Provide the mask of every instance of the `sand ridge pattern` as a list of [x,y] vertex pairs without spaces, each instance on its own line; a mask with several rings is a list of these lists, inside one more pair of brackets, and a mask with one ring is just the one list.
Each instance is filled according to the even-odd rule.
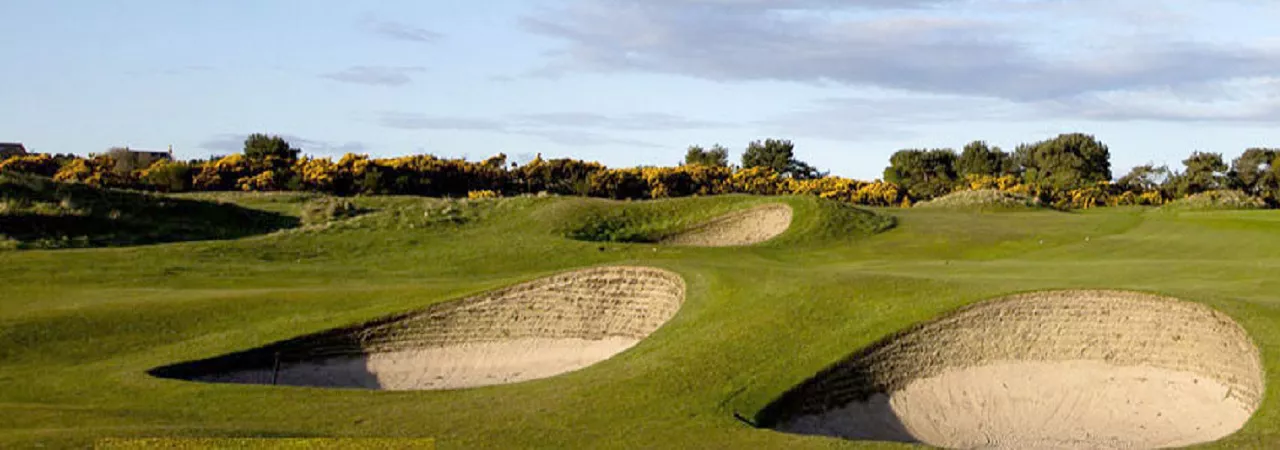
[[724,247],[752,245],[767,241],[787,231],[792,221],[793,209],[787,204],[768,204],[730,213],[662,240],[661,243],[671,245],[705,247]]
[[638,267],[606,267],[564,273],[415,312],[281,342],[245,352],[152,370],[156,376],[211,382],[273,384],[326,387],[344,387],[395,390],[451,389],[517,382],[548,377],[586,367],[628,349],[653,332],[676,314],[684,299],[684,282],[678,275],[664,270]]
[[1264,389],[1264,376],[1258,350],[1241,327],[1225,315],[1203,305],[1143,294],[1111,291],[1064,291],[1020,295],[967,307],[949,316],[911,328],[862,350],[783,395],[757,415],[761,425],[781,431],[856,439],[915,442],[950,448],[1156,448],[1215,441],[1238,430],[1259,406]]

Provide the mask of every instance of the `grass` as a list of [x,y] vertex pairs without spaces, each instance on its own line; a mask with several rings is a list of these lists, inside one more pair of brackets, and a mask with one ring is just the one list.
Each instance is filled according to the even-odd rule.
[[594,242],[655,243],[719,216],[770,203],[785,202],[797,207],[810,208],[809,221],[803,220],[791,230],[793,236],[811,238],[851,237],[870,235],[892,228],[896,222],[891,216],[882,215],[835,201],[806,201],[802,199],[775,199],[733,195],[717,197],[618,203],[606,200],[587,200],[576,202],[562,202],[536,215],[545,222],[553,224],[555,232],[571,239]]
[[1242,191],[1234,190],[1215,190],[1200,193],[1172,202],[1163,208],[1171,210],[1196,211],[1229,210],[1253,210],[1266,208],[1266,204],[1263,200],[1250,196]]
[[[1120,208],[1073,213],[1034,211],[995,214],[921,209],[865,211],[811,199],[731,196],[631,203],[572,198],[518,198],[463,202],[407,197],[350,198],[363,215],[239,239],[114,248],[0,251],[0,448],[85,446],[102,437],[157,436],[245,437],[250,436],[435,437],[442,448],[895,448],[891,445],[795,436],[750,428],[734,419],[734,412],[750,418],[779,395],[832,363],[894,331],[983,299],[1041,289],[1102,288],[1148,291],[1205,303],[1238,319],[1262,349],[1270,386],[1280,385],[1280,211],[1162,212]],[[681,313],[649,339],[621,355],[578,372],[520,384],[443,392],[380,392],[194,383],[148,377],[146,370],[162,365],[212,356],[413,309],[564,270],[604,264],[641,264],[674,270],[685,277],[689,293]],[[617,236],[650,236],[732,210],[781,200],[795,209],[793,230],[760,246],[744,248],[680,248],[637,243],[579,241],[565,236],[592,217],[624,217]],[[1273,390],[1246,429],[1210,448],[1274,448],[1280,445],[1280,398]],[[190,201],[216,200],[297,220],[313,199],[284,195],[220,194],[182,197]]]
[[162,197],[145,193],[108,189],[99,189],[80,184],[59,183],[45,178],[0,172],[0,246],[24,249],[119,246],[183,241],[238,238],[296,226],[298,219],[269,211],[263,211],[230,204]]
[[916,205],[917,208],[968,210],[990,212],[1027,210],[1043,208],[1039,200],[1023,194],[1019,194],[993,189],[985,189],[982,190],[958,191],[933,200]]

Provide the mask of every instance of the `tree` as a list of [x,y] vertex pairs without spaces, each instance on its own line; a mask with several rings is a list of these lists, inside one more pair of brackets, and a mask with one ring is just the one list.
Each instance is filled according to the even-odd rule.
[[1280,191],[1280,149],[1264,148],[1249,148],[1241,156],[1233,161],[1231,169],[1228,175],[1230,185],[1235,188],[1240,189],[1250,194],[1263,197],[1276,198],[1277,191]]
[[754,141],[749,144],[742,158],[744,169],[757,168],[768,168],[782,175],[797,179],[812,179],[825,177],[827,174],[802,161],[797,160],[794,156],[794,144],[788,140],[768,139],[764,141]]
[[1159,190],[1170,180],[1173,175],[1167,166],[1161,166],[1157,167],[1152,164],[1148,164],[1134,167],[1129,173],[1117,180],[1117,186],[1126,191],[1138,193],[1149,192]]
[[991,147],[984,141],[975,141],[965,146],[956,163],[956,170],[961,178],[971,175],[999,176],[1014,173],[1015,169],[1011,155],[1003,151],[998,147]]
[[711,149],[707,150],[699,146],[690,146],[686,154],[684,164],[692,166],[728,167],[728,149],[716,143]]
[[1093,136],[1080,133],[1060,135],[1052,139],[1032,144],[1021,144],[1015,152],[1014,159],[1023,172],[1024,181],[1028,184],[1061,192],[1112,179],[1109,148]]
[[956,170],[957,156],[953,149],[909,149],[899,151],[890,157],[890,165],[884,172],[885,181],[897,184],[906,190],[913,199],[930,199],[952,192],[960,178]]
[[743,169],[762,167],[773,169],[777,173],[787,173],[794,158],[794,144],[788,140],[768,139],[764,141],[754,141],[749,144],[742,157]]
[[1189,158],[1183,161],[1186,170],[1177,179],[1176,184],[1178,196],[1194,195],[1202,192],[1224,188],[1226,183],[1228,167],[1223,160],[1222,155],[1217,153],[1194,152]]
[[278,136],[254,133],[247,137],[244,143],[244,153],[246,157],[252,161],[259,162],[265,161],[269,158],[274,157],[290,164],[296,162],[300,150],[291,147],[290,143]]

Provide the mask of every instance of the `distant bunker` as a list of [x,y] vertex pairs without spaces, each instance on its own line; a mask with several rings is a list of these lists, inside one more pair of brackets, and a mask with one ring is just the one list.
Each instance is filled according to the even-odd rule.
[[793,210],[788,204],[768,204],[724,215],[662,240],[662,244],[682,246],[709,247],[726,247],[754,245],[775,238],[788,230],[792,222]]
[[234,354],[154,369],[152,375],[205,382],[259,384],[390,390],[440,390],[495,385],[544,378],[580,369],[611,357],[639,343],[675,315],[684,300],[684,283],[678,275],[659,269],[631,267],[607,267],[565,273],[411,313],[289,340]]
[[1107,291],[1066,291],[1020,295],[970,306],[944,318],[911,328],[852,355],[777,399],[756,417],[761,426],[785,432],[860,440],[910,442],[948,448],[1156,448],[1184,446],[1218,440],[1240,429],[1258,407],[1264,391],[1264,375],[1258,350],[1240,326],[1224,314],[1199,304],[1135,293]]

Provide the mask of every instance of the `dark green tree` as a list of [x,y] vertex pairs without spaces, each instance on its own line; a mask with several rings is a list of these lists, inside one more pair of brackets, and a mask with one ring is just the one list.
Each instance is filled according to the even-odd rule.
[[1219,153],[1194,152],[1189,158],[1183,161],[1185,171],[1177,178],[1175,184],[1177,197],[1192,195],[1207,191],[1225,188],[1227,177],[1228,167]]
[[244,153],[246,157],[253,161],[263,161],[273,157],[290,164],[296,161],[300,150],[294,148],[284,139],[278,136],[255,133],[247,137],[244,143]]
[[948,149],[910,149],[898,151],[890,157],[890,166],[884,171],[884,179],[903,187],[912,198],[920,200],[931,199],[952,192],[958,183],[960,178],[956,168],[957,156],[954,150]]
[[749,144],[742,158],[743,168],[767,167],[782,175],[798,179],[809,179],[825,177],[825,173],[802,161],[796,159],[794,153],[794,144],[788,140],[769,139],[762,141],[754,141]]
[[1014,160],[1021,168],[1024,181],[1031,185],[1060,192],[1112,179],[1109,148],[1093,136],[1080,133],[1060,135],[1052,139],[1032,144],[1021,144],[1015,152]]
[[705,149],[699,146],[690,146],[687,151],[684,162],[685,165],[696,165],[716,167],[728,167],[728,149],[718,144],[716,144],[709,149]]
[[956,170],[960,177],[971,175],[980,175],[999,176],[1016,173],[1011,155],[1003,151],[998,147],[991,147],[984,141],[975,141],[965,146],[956,163]]
[[794,144],[788,140],[768,139],[764,141],[754,141],[749,144],[742,157],[742,168],[768,167],[778,173],[787,173],[794,158]]
[[1172,174],[1167,166],[1154,166],[1153,163],[1134,167],[1130,172],[1117,180],[1117,186],[1126,191],[1141,193],[1162,189],[1171,178]]
[[1280,149],[1266,148],[1250,148],[1232,162],[1232,167],[1228,175],[1230,187],[1242,190],[1250,194],[1270,200],[1280,199]]

